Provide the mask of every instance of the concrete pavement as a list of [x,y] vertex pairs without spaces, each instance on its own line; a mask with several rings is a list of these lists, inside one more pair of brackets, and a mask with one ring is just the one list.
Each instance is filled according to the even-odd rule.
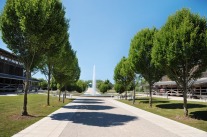
[[207,137],[207,132],[202,131],[197,129],[174,121],[142,110],[125,104],[117,101],[110,98],[98,98],[80,97],[65,106],[39,121],[18,133],[13,136],[16,137],[78,137],[139,137],[167,137]]

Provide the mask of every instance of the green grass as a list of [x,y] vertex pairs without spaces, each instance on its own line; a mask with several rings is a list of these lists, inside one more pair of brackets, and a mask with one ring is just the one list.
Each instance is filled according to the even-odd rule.
[[58,98],[56,97],[50,97],[50,106],[46,105],[47,96],[45,95],[33,94],[29,94],[28,97],[28,105],[27,105],[29,116],[21,116],[22,109],[23,103],[23,95],[15,96],[1,96],[0,99],[0,137],[4,137],[11,136],[20,131],[39,120],[58,109],[68,103],[72,101],[73,100],[66,99],[64,105],[62,102],[58,102]]
[[[162,98],[153,98],[153,107],[151,108],[149,107],[148,98],[140,98],[138,99],[137,99],[135,104],[133,105],[136,107],[147,111],[152,113],[157,114],[176,121],[180,122],[185,124],[202,130],[207,131],[207,102],[188,102],[188,107],[189,117],[185,117],[184,115],[183,108],[183,102],[181,101],[169,100]],[[127,104],[132,105],[132,101],[126,100],[118,100],[120,101]]]

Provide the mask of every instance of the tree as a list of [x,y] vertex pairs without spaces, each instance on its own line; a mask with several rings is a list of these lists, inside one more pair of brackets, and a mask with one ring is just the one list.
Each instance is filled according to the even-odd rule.
[[[114,73],[114,75],[115,85],[119,87],[116,87],[120,89],[124,88],[125,92],[125,99],[127,99],[127,91],[131,82],[133,81],[135,74],[128,60],[126,59],[128,58],[123,57],[120,62],[119,62],[115,68]],[[123,86],[123,87],[121,86],[122,84]]]
[[50,84],[51,90],[57,90],[57,82],[56,82],[54,77],[52,76]]
[[[79,80],[80,74],[81,71],[78,63],[78,58],[77,60],[76,53],[75,55],[74,53],[75,57],[72,63],[70,64],[68,64],[68,69],[67,74],[68,78],[66,82],[66,86],[67,84],[70,85],[75,85],[78,80]],[[66,94],[66,92],[64,93]],[[64,96],[66,97],[66,95]]]
[[101,83],[99,88],[100,92],[104,93],[107,92],[108,88],[108,85],[105,83]]
[[113,87],[113,85],[108,79],[103,82],[107,85],[107,90],[111,90]]
[[48,49],[48,43],[54,39],[47,39],[47,35],[44,33],[51,30],[45,30],[44,28],[47,24],[47,20],[51,13],[51,6],[47,6],[52,3],[52,0],[23,0],[25,1],[19,0],[8,0],[5,6],[1,16],[1,22],[2,40],[6,43],[8,48],[18,57],[20,62],[24,63],[24,68],[26,72],[24,99],[23,110],[22,115],[28,115],[27,108],[27,93],[29,86],[29,80],[31,76],[31,70],[39,64],[44,53],[44,51]]
[[125,87],[121,84],[117,83],[115,83],[114,88],[117,93],[121,94],[125,91]]
[[43,89],[47,89],[47,81],[42,78],[39,78],[41,79],[37,79],[39,80],[38,84],[39,88]]
[[67,34],[68,28],[68,22],[65,18],[65,12],[61,2],[56,0],[52,0],[51,7],[51,13],[48,17],[47,21],[47,25],[43,28],[46,30],[51,30],[45,32],[45,35],[47,35],[46,39],[51,39],[48,46],[49,47],[44,54],[43,59],[39,67],[41,71],[45,76],[48,82],[47,91],[48,89],[47,104],[49,107],[50,103],[49,99],[50,95],[50,83],[51,81],[53,68],[55,61],[56,60],[62,45],[67,42],[68,38],[68,32]]
[[137,78],[136,86],[136,90],[138,90],[140,92],[144,92],[144,88],[143,87],[144,85],[148,85],[148,83],[140,74]]
[[78,64],[78,60],[76,56],[76,53],[73,51],[71,46],[69,42],[67,42],[62,48],[60,54],[58,58],[58,60],[54,65],[53,75],[55,79],[59,85],[60,92],[59,93],[59,102],[60,100],[61,89],[68,84],[75,83],[79,79],[80,73],[80,69]]
[[97,86],[99,90],[103,93],[107,92],[108,90],[112,89],[113,85],[108,79],[104,81],[100,80],[97,81]]
[[78,80],[76,83],[76,91],[81,93],[82,92],[86,90],[87,86],[86,82],[85,82],[82,80]]
[[156,65],[158,67],[165,70],[166,73],[170,79],[175,81],[179,87],[183,89],[184,113],[185,117],[188,115],[187,100],[187,93],[189,88],[193,83],[196,79],[200,77],[202,72],[206,70],[207,66],[207,48],[206,33],[207,27],[206,18],[201,18],[198,14],[193,14],[187,9],[183,9],[178,11],[173,15],[169,17],[165,25],[161,29],[158,33],[155,38],[154,45],[155,45],[153,49],[152,54],[153,61]]
[[157,30],[155,28],[151,29],[151,30],[147,28],[140,31],[135,35],[131,42],[129,54],[129,60],[132,65],[134,70],[137,74],[141,74],[144,78],[149,84],[149,91],[150,95],[149,102],[150,107],[152,107],[152,88],[153,84],[159,80],[160,80],[163,75],[163,73],[158,69],[155,66],[152,62],[151,53],[153,46],[153,40],[154,36],[157,32]]
[[102,80],[96,80],[96,85],[98,89],[100,89],[101,84],[105,82]]

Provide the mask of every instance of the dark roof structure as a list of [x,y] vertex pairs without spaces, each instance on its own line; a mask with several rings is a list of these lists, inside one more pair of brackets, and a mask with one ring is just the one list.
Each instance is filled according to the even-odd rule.
[[7,61],[8,62],[13,64],[18,65],[21,67],[23,67],[23,63],[21,63],[18,59],[18,57],[14,54],[7,51],[1,48],[0,49],[0,59],[3,60]]
[[[13,75],[2,73],[0,73],[0,78],[4,78],[18,80],[26,80],[26,77]],[[39,82],[39,80],[31,78],[31,79],[28,80],[34,82]]]
[[[161,82],[157,82],[153,85],[161,86],[162,85],[172,85],[176,86],[177,85],[175,81],[159,81]],[[193,84],[194,85],[196,85],[207,84],[207,77],[203,78],[201,78],[196,80]]]
[[[7,51],[1,48],[0,49],[0,60],[1,62],[5,62],[9,64],[13,64],[11,65],[14,66],[12,65],[17,66],[22,69],[22,76],[18,75],[16,75],[2,72],[4,73],[1,73],[0,71],[0,78],[9,79],[19,80],[23,80],[27,79],[23,76],[23,63],[21,63],[18,59],[18,57],[14,54]],[[31,78],[29,81],[35,82],[39,82],[39,80]]]

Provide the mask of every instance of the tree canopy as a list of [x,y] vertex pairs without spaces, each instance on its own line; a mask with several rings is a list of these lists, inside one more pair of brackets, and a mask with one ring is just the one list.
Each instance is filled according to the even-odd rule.
[[117,93],[122,94],[125,90],[125,89],[124,85],[117,83],[115,83],[114,88]]
[[46,76],[48,83],[48,88],[47,105],[50,105],[49,99],[50,95],[50,82],[52,77],[52,73],[55,61],[55,60],[59,58],[57,57],[60,52],[62,46],[67,42],[69,38],[68,31],[68,27],[69,27],[67,19],[65,17],[65,12],[61,2],[57,1],[58,0],[55,0],[51,1],[51,13],[48,17],[47,22],[46,21],[47,25],[44,28],[44,37],[42,37],[45,42],[44,43],[46,47],[49,47],[45,51],[43,55],[41,63],[39,66],[40,71]]
[[[78,81],[80,75],[80,71],[81,71],[78,63],[78,59],[77,59],[75,51],[72,48],[69,42],[69,40],[62,48],[59,56],[57,62],[55,62],[54,66],[53,75],[55,79],[59,85],[59,89],[63,89],[61,88],[67,85],[74,84]],[[59,95],[59,101],[60,99],[60,93]]]
[[107,79],[107,80],[99,82],[99,84],[97,84],[100,91],[100,92],[104,93],[111,89],[112,89],[113,86],[111,82]]
[[184,112],[186,116],[188,115],[187,104],[187,96],[188,88],[193,84],[194,80],[200,77],[202,72],[206,70],[207,66],[207,45],[206,36],[207,26],[206,19],[196,14],[191,13],[189,9],[183,9],[178,11],[173,15],[169,17],[166,23],[157,34],[154,41],[154,47],[152,53],[152,59],[156,66],[164,70],[170,79],[175,81],[179,87],[183,89],[184,105]]
[[[114,78],[116,87],[118,84],[119,86],[117,86],[122,88],[119,88],[120,89],[124,88],[125,91],[127,91],[130,86],[130,83],[134,80],[135,74],[128,60],[126,59],[128,58],[123,57],[120,61],[115,68],[114,73]],[[127,98],[127,92],[125,92],[125,98]],[[123,87],[120,86],[120,85],[123,85]]]
[[[57,37],[62,33],[66,33],[63,31],[55,34],[52,32],[62,29],[62,25],[67,28],[67,26],[63,25],[65,23],[64,18],[64,12],[60,1],[54,0],[7,0],[6,4],[3,11],[1,15],[1,25],[2,37],[3,41],[7,44],[7,46],[12,52],[16,54],[19,59],[24,65],[26,72],[25,90],[24,99],[24,103],[22,115],[28,115],[27,110],[27,93],[29,86],[29,79],[31,76],[31,72],[41,61],[44,54],[48,49],[52,48],[51,46],[55,43],[57,39],[61,39],[65,37]],[[53,21],[58,18],[60,20]]]
[[78,92],[82,92],[86,90],[87,86],[86,82],[85,82],[82,80],[78,80],[76,83],[76,91]]
[[147,28],[148,29],[144,29],[138,32],[131,41],[129,55],[129,60],[132,65],[134,70],[137,74],[141,74],[144,79],[149,83],[150,89],[150,98],[149,103],[151,107],[152,105],[152,98],[151,93],[152,89],[152,85],[159,80],[160,80],[163,75],[162,70],[161,72],[159,68],[158,70],[152,62],[151,53],[153,46],[153,41],[154,37],[158,30],[155,28],[151,29],[151,30]]

